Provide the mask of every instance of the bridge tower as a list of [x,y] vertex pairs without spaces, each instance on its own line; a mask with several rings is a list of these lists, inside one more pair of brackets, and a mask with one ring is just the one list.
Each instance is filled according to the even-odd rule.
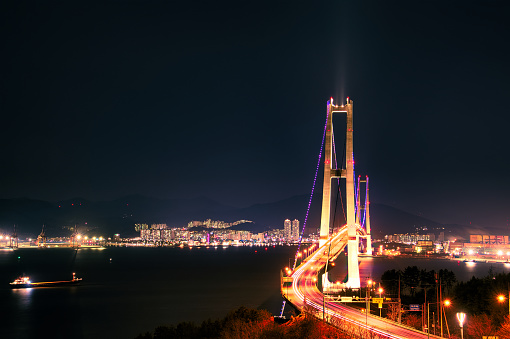
[[[369,177],[366,175],[365,180],[361,180],[361,176],[358,177],[357,192],[357,208],[356,219],[355,223],[362,226],[361,216],[362,210],[364,210],[365,218],[364,217],[365,235],[358,236],[366,239],[365,255],[372,255],[373,251],[371,243],[370,215],[370,211],[369,188]],[[361,197],[360,190],[362,184],[365,184],[365,201],[363,205],[360,202]]]
[[[331,209],[331,183],[332,179],[337,178],[345,179],[346,191],[346,214],[348,233],[348,276],[347,287],[352,288],[360,288],[360,283],[358,257],[358,249],[357,228],[355,222],[354,166],[353,149],[353,102],[348,97],[345,105],[334,105],[332,97],[327,103],[327,116],[325,148],[323,196],[319,246],[325,244],[329,236]],[[346,124],[346,135],[345,166],[339,164],[342,168],[333,168],[332,157],[333,159],[333,113],[344,113],[347,115]]]
[[365,223],[366,231],[366,245],[367,243],[366,252],[367,255],[371,255],[373,254],[373,250],[371,242],[371,237],[370,216],[370,210],[369,189],[369,179],[367,175],[366,178],[366,203],[365,207],[366,219]]

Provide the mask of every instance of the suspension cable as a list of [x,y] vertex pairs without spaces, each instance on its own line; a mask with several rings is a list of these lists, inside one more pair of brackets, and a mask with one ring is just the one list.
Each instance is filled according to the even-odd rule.
[[328,111],[326,118],[326,123],[325,121],[323,136],[320,150],[314,178],[311,192],[304,221],[301,233],[299,239],[298,244],[298,248],[295,257],[294,266],[293,264],[293,269],[295,269],[297,263],[298,255],[306,226],[308,218],[312,200],[314,193],[316,182],[321,161],[322,155],[322,153],[324,149],[324,145],[327,127],[328,117],[329,117],[329,113]]

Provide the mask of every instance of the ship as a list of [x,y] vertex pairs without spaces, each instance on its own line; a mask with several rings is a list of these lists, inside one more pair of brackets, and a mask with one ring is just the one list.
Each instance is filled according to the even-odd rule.
[[82,280],[82,278],[77,278],[74,272],[72,280],[59,281],[37,282],[31,282],[29,276],[21,276],[14,281],[10,283],[10,287],[18,289],[19,288],[26,288],[49,287],[53,287],[65,285],[74,285],[79,284]]

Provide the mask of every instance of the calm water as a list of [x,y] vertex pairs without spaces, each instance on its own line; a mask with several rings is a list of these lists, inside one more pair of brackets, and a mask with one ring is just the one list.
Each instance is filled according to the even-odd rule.
[[[53,338],[133,338],[140,333],[153,330],[158,325],[189,321],[200,322],[208,318],[219,318],[240,305],[257,308],[266,308],[275,314],[279,312],[282,301],[279,294],[280,269],[287,266],[296,248],[284,247],[244,247],[185,249],[175,248],[111,248],[103,250],[35,249],[22,249],[15,251],[0,251],[0,338],[31,338],[42,337],[42,332]],[[398,258],[394,259],[361,259],[360,276],[378,278],[387,269],[402,269],[413,264],[428,270],[446,268],[454,271],[460,280],[467,280],[474,275],[480,277],[486,275],[491,265],[479,263],[471,267],[455,261]],[[7,284],[24,271],[34,281],[70,279],[72,271],[84,279],[81,286],[11,290]],[[331,273],[331,281],[343,274],[340,262]],[[510,269],[502,264],[492,264],[494,271],[508,273]]]
[[[295,252],[295,248],[285,247],[265,247],[193,248],[111,248],[103,250],[81,250],[77,251],[66,249],[22,249],[15,251],[0,251],[0,338],[37,338],[42,330],[54,338],[133,338],[141,332],[151,331],[158,325],[189,321],[200,322],[205,319],[222,317],[231,310],[242,305],[255,308],[262,307],[275,313],[282,307],[279,293],[280,269],[288,265],[289,259]],[[84,279],[80,286],[11,290],[7,284],[23,272],[30,276],[32,281],[70,279],[72,271]]]

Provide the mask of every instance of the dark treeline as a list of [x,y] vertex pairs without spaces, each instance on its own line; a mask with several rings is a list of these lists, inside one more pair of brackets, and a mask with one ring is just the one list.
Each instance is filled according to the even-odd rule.
[[[381,278],[381,285],[384,289],[385,297],[397,298],[400,284],[400,295],[405,311],[402,315],[402,323],[422,330],[426,322],[426,313],[409,311],[407,304],[422,304],[422,311],[427,309],[426,305],[430,304],[429,318],[431,330],[439,331],[437,312],[438,293],[441,293],[443,301],[447,299],[451,301],[451,305],[445,308],[445,325],[452,338],[461,336],[455,313],[464,311],[467,315],[465,330],[469,336],[479,338],[483,336],[498,335],[500,339],[510,339],[510,307],[509,303],[510,291],[510,274],[495,274],[490,270],[488,276],[481,278],[473,278],[466,282],[458,283],[454,273],[448,270],[429,271],[414,266],[401,270],[391,270],[384,272]],[[175,325],[159,326],[154,331],[139,335],[134,339],[202,338],[206,339],[277,338],[350,338],[348,324],[340,323],[329,326],[312,315],[315,313],[309,310],[301,316],[295,317],[283,324],[276,323],[270,313],[264,310],[258,310],[242,307],[232,311],[223,319],[203,321],[200,325],[190,322],[183,322]],[[393,320],[397,319],[398,309],[395,304],[389,304],[387,310],[381,314]],[[498,301],[498,296],[504,297],[503,301]]]
[[[445,308],[445,314],[452,333],[459,332],[459,326],[454,315],[458,312],[463,312],[467,314],[466,328],[469,335],[475,337],[498,335],[500,339],[510,338],[510,307],[509,303],[510,291],[510,274],[494,274],[491,268],[487,276],[482,278],[473,278],[466,282],[458,282],[453,272],[448,270],[430,271],[420,269],[416,266],[410,266],[403,270],[394,270],[385,271],[381,277],[381,283],[388,297],[397,297],[400,280],[400,294],[403,305],[432,303],[430,312],[437,309],[438,294],[440,290],[442,300],[451,300],[451,305]],[[404,312],[402,319],[403,323],[421,329],[426,318],[418,316],[419,312]],[[504,300],[498,300],[498,296],[503,296]]]
[[134,339],[172,339],[176,338],[183,339],[244,339],[249,338],[260,339],[293,338],[327,338],[346,339],[350,337],[342,333],[334,327],[325,324],[309,314],[298,317],[294,317],[289,321],[283,324],[274,323],[273,317],[267,310],[258,310],[241,307],[238,309],[230,312],[225,318],[218,320],[206,320],[200,326],[192,322],[183,322],[176,325],[160,326],[155,329],[153,333],[149,332],[139,335]]
[[457,281],[454,272],[445,269],[441,269],[437,272],[433,270],[429,271],[420,269],[416,266],[409,266],[403,270],[391,270],[385,271],[381,277],[381,284],[385,291],[385,295],[398,296],[399,283],[400,285],[400,294],[403,304],[425,303],[425,294],[428,301],[433,301],[436,297],[440,287],[443,296],[450,295]]

